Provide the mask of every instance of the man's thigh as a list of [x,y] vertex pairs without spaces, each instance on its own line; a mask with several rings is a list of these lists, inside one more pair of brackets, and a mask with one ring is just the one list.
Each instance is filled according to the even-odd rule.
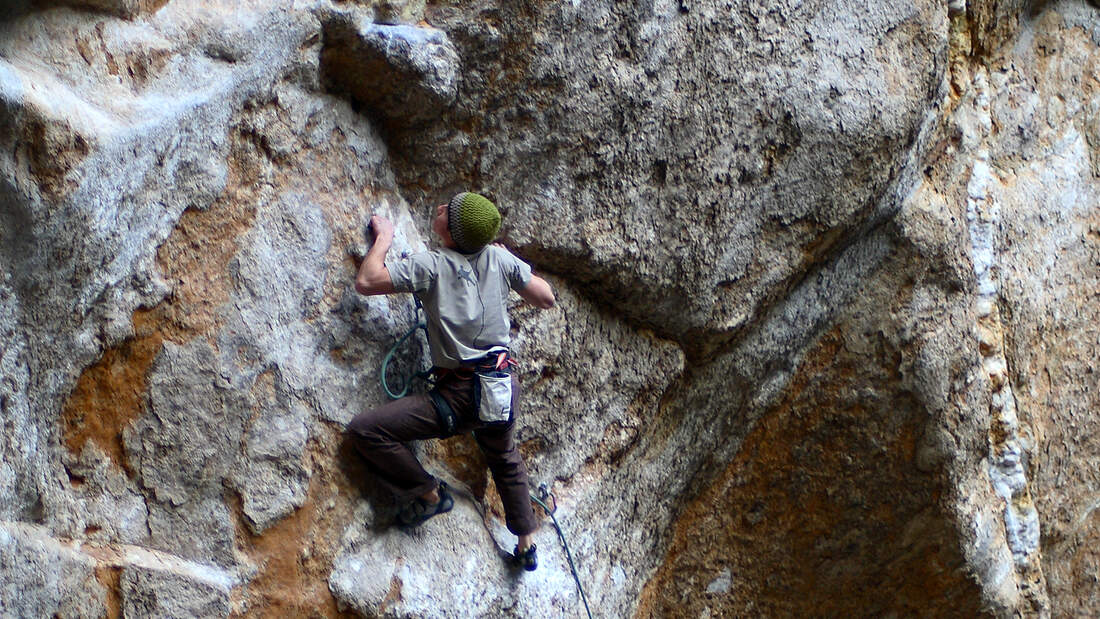
[[398,442],[436,438],[442,435],[442,429],[439,418],[428,396],[422,394],[418,394],[398,399],[356,416],[349,425],[349,429],[360,436]]

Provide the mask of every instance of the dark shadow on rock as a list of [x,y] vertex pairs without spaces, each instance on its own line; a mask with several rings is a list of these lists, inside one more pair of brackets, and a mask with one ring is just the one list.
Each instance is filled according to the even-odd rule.
[[[170,0],[16,0],[16,4],[26,7],[24,12],[29,12],[33,10],[43,10],[58,7],[70,7],[77,10],[85,10],[109,15],[129,20],[144,14],[153,13],[165,5]],[[0,19],[4,19],[3,8],[0,8]]]
[[336,469],[347,481],[346,486],[358,490],[357,496],[350,497],[351,501],[365,500],[371,505],[373,517],[371,521],[363,523],[368,529],[384,529],[394,525],[396,514],[396,506],[390,494],[378,481],[370,466],[357,451],[349,434],[345,431],[341,436],[336,458]]

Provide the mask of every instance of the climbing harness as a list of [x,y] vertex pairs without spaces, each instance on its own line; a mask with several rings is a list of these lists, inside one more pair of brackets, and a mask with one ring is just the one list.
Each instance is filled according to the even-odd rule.
[[406,396],[414,378],[419,378],[427,380],[431,373],[430,371],[415,372],[402,381],[399,391],[395,392],[390,388],[387,379],[388,366],[393,357],[401,346],[421,328],[427,333],[427,324],[422,316],[423,308],[419,299],[414,296],[416,308],[415,325],[390,348],[383,361],[380,374],[380,382],[386,394],[392,399],[398,399]]
[[[538,496],[531,494],[531,498],[550,516],[566,553],[567,559],[587,614],[588,618],[592,619],[592,615],[572,556],[563,531],[556,518],[554,513],[557,509],[556,498],[550,493],[546,484],[540,484],[539,489]],[[544,501],[548,498],[551,499],[554,505],[554,509],[550,509]]]

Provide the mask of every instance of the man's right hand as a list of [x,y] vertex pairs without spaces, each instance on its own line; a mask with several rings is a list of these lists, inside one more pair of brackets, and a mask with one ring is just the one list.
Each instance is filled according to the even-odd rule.
[[392,239],[394,232],[393,224],[389,220],[382,216],[378,215],[372,215],[368,229],[372,232],[374,240],[383,239]]
[[387,253],[392,243],[394,232],[393,224],[383,216],[373,215],[370,220],[370,229],[374,236],[372,245],[359,267],[356,279],[355,288],[362,295],[388,294],[394,292],[389,274],[384,262]]

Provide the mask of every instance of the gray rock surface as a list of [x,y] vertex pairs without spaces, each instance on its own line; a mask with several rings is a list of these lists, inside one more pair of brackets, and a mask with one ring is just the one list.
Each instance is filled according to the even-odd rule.
[[[582,611],[568,563],[548,519],[538,535],[540,570],[518,574],[505,561],[513,543],[475,443],[463,437],[416,446],[428,468],[458,489],[455,511],[410,534],[387,526],[392,510],[341,433],[348,419],[384,401],[377,377],[383,355],[415,320],[409,297],[359,297],[351,286],[372,212],[396,221],[395,257],[429,247],[429,210],[461,188],[486,192],[506,211],[503,239],[554,284],[558,305],[540,312],[513,298],[514,344],[525,394],[517,436],[536,487],[550,491],[596,616],[907,615],[1082,616],[1097,614],[1097,499],[1100,246],[1100,13],[1093,2],[933,2],[613,3],[71,0],[0,10],[0,614],[20,616],[573,616]],[[415,339],[397,357],[398,374],[426,364],[423,339]]]
[[39,528],[22,523],[0,521],[0,615],[15,617],[39,617],[58,616],[91,617],[105,615],[106,591],[96,578],[97,562],[91,557],[82,555],[51,537]]
[[124,569],[121,575],[120,587],[123,602],[122,613],[128,617],[152,616],[167,617],[226,617],[231,613],[230,590],[224,583],[195,578],[163,570],[137,566]]
[[60,616],[69,617],[134,616],[223,617],[231,612],[230,592],[234,583],[232,575],[213,566],[184,561],[174,556],[131,545],[91,543],[54,537],[45,527],[15,522],[0,522],[0,592],[0,612],[3,616],[22,617]]
[[229,565],[233,562],[234,530],[229,511],[223,500],[222,482],[229,475],[242,434],[244,403],[235,400],[241,395],[230,388],[219,372],[212,348],[203,341],[180,347],[168,342],[149,371],[149,411],[124,432],[130,464],[148,496],[150,539],[155,547],[186,558]]
[[[465,48],[463,92],[454,115],[434,128],[398,135],[399,153],[412,160],[400,169],[410,183],[445,186],[473,177],[511,206],[508,237],[550,268],[567,276],[595,300],[695,352],[710,355],[756,320],[816,262],[825,258],[888,205],[879,200],[896,174],[934,97],[946,50],[942,8],[935,3],[852,5],[795,2],[737,8],[666,2],[635,11],[619,6],[554,4],[536,8],[498,7],[498,19],[471,23],[461,11],[438,11],[444,27],[474,41]],[[477,129],[455,135],[454,126],[470,122]],[[499,74],[516,76],[497,85]]]

